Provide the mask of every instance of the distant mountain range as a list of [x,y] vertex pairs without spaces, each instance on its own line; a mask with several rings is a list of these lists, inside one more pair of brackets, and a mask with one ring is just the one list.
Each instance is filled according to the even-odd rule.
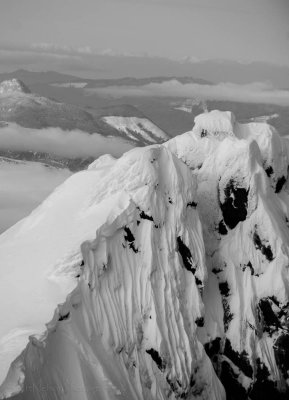
[[[90,133],[97,132],[104,136],[114,136],[121,137],[138,146],[149,144],[165,140],[165,137],[177,135],[192,128],[194,117],[204,110],[204,103],[193,98],[188,100],[195,102],[189,113],[182,109],[187,99],[165,97],[159,98],[150,96],[138,97],[127,96],[120,98],[114,98],[103,95],[97,91],[88,92],[82,88],[100,88],[108,86],[142,86],[151,83],[161,83],[171,79],[173,77],[163,76],[147,78],[91,79],[82,78],[53,71],[41,72],[35,72],[24,70],[18,70],[12,73],[0,74],[0,81],[4,79],[19,79],[34,93],[17,94],[1,95],[0,104],[0,120],[16,122],[22,126],[39,128],[53,126],[58,126],[64,129],[79,129]],[[267,118],[274,114],[274,119],[270,119],[270,124],[276,127],[281,135],[288,135],[289,114],[288,108],[269,104],[244,103],[233,101],[205,101],[207,109],[232,110],[240,121],[248,121],[255,116]],[[178,77],[177,80],[183,83],[211,84],[211,82],[201,79],[195,79],[191,77]],[[124,118],[107,118],[105,117],[126,117]],[[224,62],[223,66],[230,63]],[[263,79],[261,74],[259,80]],[[222,65],[221,60],[218,65]]]
[[56,86],[60,84],[86,83],[88,88],[98,87],[102,87],[114,85],[141,86],[150,83],[159,83],[173,79],[176,79],[183,83],[192,83],[207,84],[212,83],[208,80],[194,78],[189,76],[179,77],[173,75],[169,76],[143,77],[144,78],[127,77],[111,79],[96,79],[82,78],[67,74],[51,71],[36,72],[23,69],[20,69],[13,72],[0,73],[0,82],[6,80],[17,79],[23,81],[26,85],[43,84],[55,84]]
[[[91,65],[92,59],[88,58],[85,64],[81,66],[72,59],[60,66],[58,71],[65,72],[62,77],[69,73],[73,75],[77,73],[81,76],[102,80],[107,79],[128,77],[143,78],[148,78],[152,76],[177,77],[181,77],[186,76],[210,81],[215,83],[224,82],[247,83],[265,81],[269,81],[276,87],[284,89],[289,88],[289,66],[260,61],[252,62],[243,62],[235,60],[214,59],[208,60],[197,60],[191,57],[176,60],[158,57],[139,57],[120,55],[115,55],[95,54],[93,57],[94,66]],[[37,76],[38,82],[49,82],[52,76],[55,82],[59,77],[50,69],[55,68],[55,59],[46,58],[45,61],[38,60],[38,68],[41,70],[50,70]],[[16,71],[23,75],[18,75],[19,79],[26,80],[27,76],[26,77],[22,70]],[[32,64],[26,63],[23,59],[22,65],[27,68]],[[18,63],[11,63],[10,68],[17,67]],[[7,74],[1,79],[12,79]],[[27,84],[33,83],[35,78],[33,76],[33,82],[27,82]]]
[[[79,130],[93,134],[97,133],[106,137],[111,136],[119,137],[137,146],[143,146],[149,144],[161,143],[168,140],[169,136],[164,132],[136,108],[130,105],[122,105],[86,110],[71,104],[68,104],[50,99],[46,97],[31,93],[29,89],[21,80],[13,78],[14,79],[3,81],[0,85],[0,121],[17,123],[18,125],[29,128],[39,129],[51,127],[58,127],[64,130]],[[0,151],[0,154],[10,157],[23,158],[27,160],[39,160],[47,162],[51,157],[47,158],[44,154],[23,152],[17,154]],[[79,159],[76,166],[74,161],[65,162],[65,166],[73,168],[83,167],[83,163]],[[54,161],[59,162],[59,160],[54,157]],[[23,75],[25,71],[19,71]]]

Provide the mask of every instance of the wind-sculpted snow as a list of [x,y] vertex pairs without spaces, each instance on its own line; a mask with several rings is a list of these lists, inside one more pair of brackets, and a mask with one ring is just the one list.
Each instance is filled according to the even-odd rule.
[[[25,220],[0,237],[2,266],[0,292],[5,301],[0,302],[0,314],[6,316],[4,327],[0,326],[0,354],[6,353],[1,375],[6,372],[11,361],[23,350],[13,363],[0,392],[3,398],[19,392],[17,399],[77,400],[127,399],[149,400],[174,399],[285,400],[289,394],[288,272],[289,258],[289,198],[287,189],[288,145],[267,123],[238,124],[231,113],[214,111],[197,117],[192,131],[177,137],[164,144],[132,150],[118,160],[105,156],[94,162],[89,169],[71,177]],[[41,336],[44,326],[56,309],[54,316]],[[24,350],[26,340],[32,332],[29,343]]]
[[[156,399],[179,398],[224,399],[223,389],[203,348],[196,335],[197,323],[203,316],[204,309],[201,296],[206,278],[205,255],[200,221],[196,209],[187,205],[195,200],[196,186],[190,170],[165,147],[154,146],[149,148],[133,150],[117,161],[107,157],[101,162],[94,163],[89,170],[73,176],[36,211],[2,238],[3,244],[9,245],[13,236],[15,249],[28,237],[37,249],[36,254],[26,247],[23,254],[18,254],[23,263],[31,266],[26,270],[35,284],[62,286],[61,279],[72,281],[72,274],[80,281],[62,306],[58,308],[44,335],[40,338],[32,337],[26,349],[12,365],[2,389],[2,397],[22,389],[23,399],[133,399]],[[40,323],[48,321],[53,308],[52,304],[32,309],[31,302],[23,312],[23,323],[33,323],[33,317],[41,312]],[[2,336],[19,326],[19,315],[15,314]],[[13,296],[8,296],[5,307],[13,313]],[[28,298],[31,287],[22,289],[22,298]],[[10,268],[7,251],[3,250],[6,268]],[[8,276],[6,286],[12,284]],[[69,198],[75,194],[70,205]],[[60,300],[61,294],[54,298]],[[46,229],[46,241],[43,236]]]

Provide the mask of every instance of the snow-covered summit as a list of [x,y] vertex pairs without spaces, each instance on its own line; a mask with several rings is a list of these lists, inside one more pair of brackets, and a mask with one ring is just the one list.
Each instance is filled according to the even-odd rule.
[[47,399],[91,400],[116,399],[134,400],[201,399],[205,400],[246,399],[258,400],[287,399],[289,392],[288,335],[289,274],[289,195],[287,186],[289,157],[287,141],[266,123],[239,124],[232,114],[214,111],[197,116],[193,130],[162,144],[131,150],[118,160],[106,155],[95,162],[86,170],[72,176],[26,219],[16,225],[0,237],[1,278],[0,285],[0,315],[6,315],[0,327],[0,368],[3,379],[12,360],[20,354],[12,364],[7,377],[0,390],[3,399],[22,390],[22,399],[43,399],[43,391],[28,389],[46,387],[54,391],[45,394]]
[[2,81],[0,84],[0,95],[7,95],[24,93],[25,94],[31,93],[29,89],[21,80],[17,79],[14,78],[14,79]]
[[197,132],[204,136],[208,134],[214,135],[218,135],[227,134],[232,135],[234,130],[235,121],[235,117],[232,112],[226,111],[212,110],[214,111],[207,112],[199,115],[195,117],[194,121],[195,125],[194,128],[194,132]]

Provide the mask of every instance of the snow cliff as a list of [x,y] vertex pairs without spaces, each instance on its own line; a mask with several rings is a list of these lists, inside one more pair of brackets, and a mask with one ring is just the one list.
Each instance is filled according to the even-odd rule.
[[[238,124],[231,113],[214,111],[197,117],[192,131],[174,138],[164,144],[131,150],[118,160],[105,156],[93,163],[90,168],[71,177],[26,219],[16,225],[0,237],[1,277],[0,292],[3,299],[0,303],[0,314],[6,316],[0,328],[0,373],[3,380],[12,360],[23,350],[12,364],[0,390],[0,399],[19,393],[17,399],[99,399],[226,399],[286,399],[289,393],[288,334],[289,197],[287,190],[288,144],[274,129],[265,123]],[[44,324],[50,320],[55,309],[54,315],[44,331]]]

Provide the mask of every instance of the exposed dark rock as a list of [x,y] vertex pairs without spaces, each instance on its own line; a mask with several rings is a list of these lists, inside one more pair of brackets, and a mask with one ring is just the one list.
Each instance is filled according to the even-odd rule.
[[177,237],[178,251],[180,254],[182,258],[183,264],[186,269],[194,274],[195,274],[196,270],[191,253],[189,249],[183,242],[181,238],[182,237]]
[[225,224],[231,229],[234,229],[238,223],[245,220],[247,216],[248,197],[249,189],[238,187],[235,181],[232,178],[225,187],[224,192],[225,198],[223,202],[224,203],[220,202],[220,206]]
[[255,231],[253,235],[253,241],[256,249],[260,250],[262,254],[266,257],[267,260],[271,262],[274,258],[271,247],[270,245],[267,245],[263,243],[257,231]]
[[230,294],[230,289],[227,281],[225,281],[219,283],[219,288],[222,298],[222,302],[224,314],[223,319],[224,325],[224,327],[225,333],[228,329],[229,325],[233,318],[233,314],[231,313],[229,303],[227,300]]
[[197,318],[195,322],[198,327],[203,327],[204,325],[204,318],[202,317],[198,317],[200,318]]
[[[289,334],[288,332],[286,333],[282,333],[275,342],[274,345],[274,352],[276,360],[277,365],[279,369],[282,373],[285,379],[288,379],[289,375]],[[289,393],[289,388],[288,391]]]
[[228,232],[227,228],[223,220],[221,220],[218,227],[218,232],[222,235],[226,235]]
[[245,271],[248,267],[251,273],[251,275],[254,275],[254,271],[255,272],[251,262],[249,261],[248,263],[242,266],[242,270]]
[[166,363],[165,360],[162,359],[159,354],[155,349],[151,348],[151,349],[145,351],[152,357],[152,358],[155,363],[156,363],[158,367],[162,372],[164,371],[166,367]]
[[265,170],[266,173],[269,178],[271,177],[271,176],[274,172],[272,166],[268,166]]
[[284,176],[280,177],[277,181],[275,191],[275,193],[279,193],[282,189],[284,185],[286,182],[286,178],[287,177]]
[[260,308],[262,316],[262,320],[263,330],[271,334],[276,331],[281,327],[281,325],[278,317],[274,312],[272,309],[272,301],[268,298],[264,298],[259,301],[258,307]]
[[67,319],[69,318],[70,314],[70,312],[67,313],[63,315],[60,315],[58,319],[58,321],[68,320]]
[[212,271],[214,274],[217,274],[223,271],[221,268],[213,268]]
[[259,276],[263,274],[261,273],[259,274],[255,273],[255,271],[253,267],[251,262],[249,261],[247,264],[243,265],[241,265],[242,271],[246,271],[244,270],[249,269],[251,273],[252,276],[260,277]]
[[228,297],[230,293],[230,289],[227,281],[223,281],[225,282],[220,282],[219,285],[220,292],[222,296],[227,297]]
[[197,203],[193,201],[187,203],[187,207],[197,208],[195,207],[197,207]]
[[227,400],[248,400],[248,398],[247,393],[245,389],[238,380],[238,375],[236,375],[229,363],[227,361],[223,361],[221,365],[221,370],[220,379],[225,388]]
[[270,375],[268,370],[266,366],[261,362],[258,357],[256,360],[256,374],[254,382],[252,387],[248,394],[249,398],[252,400],[288,400],[289,396],[289,392],[287,391],[283,393],[278,391],[276,383],[270,380]]
[[147,215],[144,211],[141,211],[140,216],[141,219],[145,219],[150,221],[154,221],[152,216]]
[[[135,238],[130,229],[126,226],[125,225],[124,230],[126,234],[125,236],[124,234],[124,239],[129,243],[129,247],[136,253],[138,253],[139,250],[135,247],[135,242],[134,244]],[[125,247],[124,245],[123,247]]]
[[224,298],[222,298],[222,302],[224,314],[223,318],[224,326],[224,331],[227,332],[229,325],[232,320],[234,315],[231,313],[230,308],[228,301]]
[[126,241],[131,242],[135,241],[135,238],[130,229],[126,226],[125,228],[124,226],[124,229],[126,233],[126,235],[124,237]]
[[231,343],[229,339],[226,339],[224,350],[224,355],[230,359],[247,377],[252,378],[253,376],[253,369],[249,361],[248,355],[244,350],[240,353],[232,349]]
[[196,284],[199,288],[203,288],[203,283],[199,278],[195,276],[195,280]]
[[220,337],[216,337],[215,339],[210,342],[206,343],[204,346],[206,352],[210,359],[212,360],[214,356],[217,356],[221,351],[221,339]]

